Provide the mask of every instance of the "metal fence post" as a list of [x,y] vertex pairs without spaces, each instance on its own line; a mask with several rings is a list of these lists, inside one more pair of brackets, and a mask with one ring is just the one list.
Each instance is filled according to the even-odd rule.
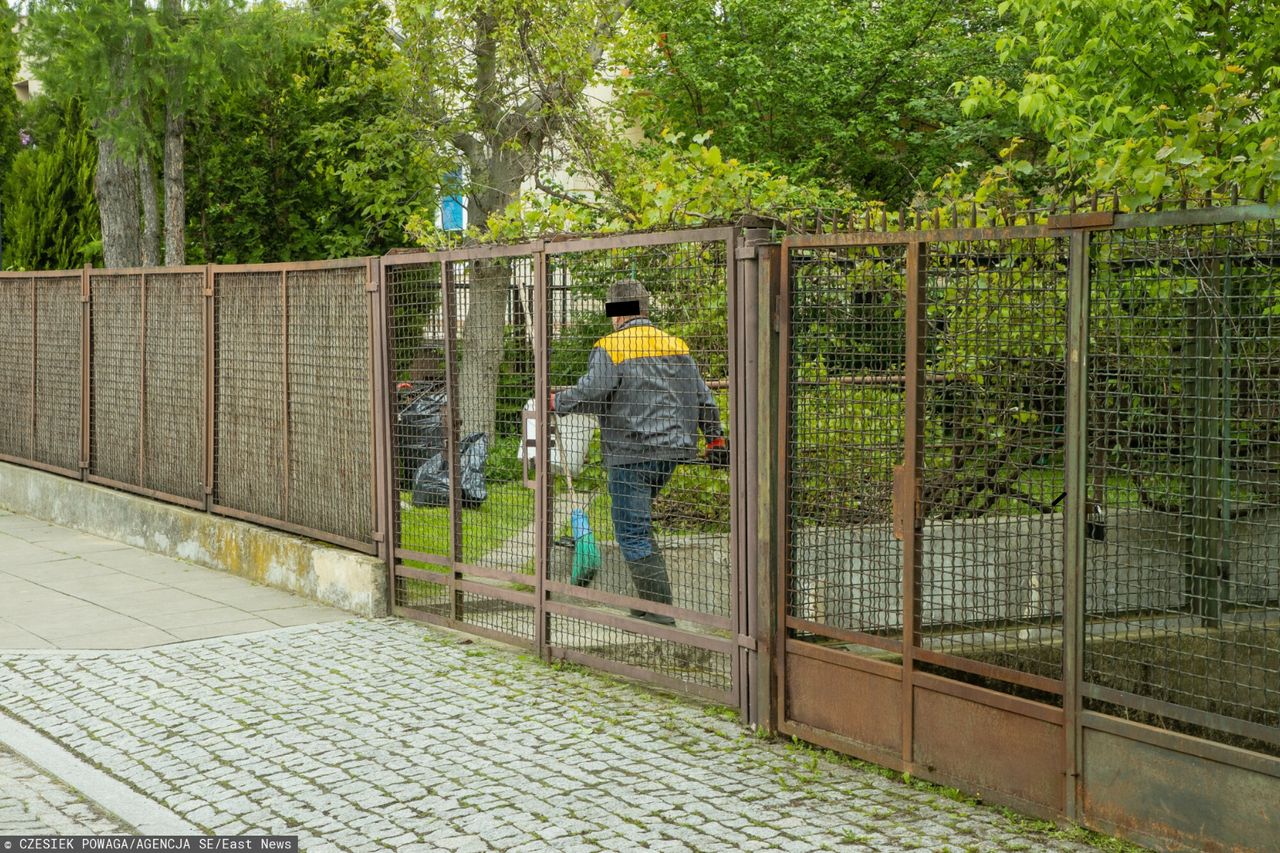
[[768,290],[767,260],[763,260],[763,242],[771,238],[768,229],[741,229],[732,243],[726,281],[729,288],[729,310],[730,422],[736,432],[731,443],[731,521],[737,634],[738,700],[744,721],[757,726],[761,719],[761,697],[768,692],[758,687],[764,658],[763,676],[767,683],[769,647],[760,634],[759,531],[760,507],[759,472],[759,388],[758,293],[761,286]]
[[902,759],[905,767],[912,768],[914,759],[914,654],[919,642],[921,588],[919,570],[923,556],[923,522],[920,509],[921,471],[923,466],[924,376],[925,363],[923,348],[927,315],[925,281],[925,243],[913,241],[907,245],[905,283],[907,294],[906,332],[904,461],[900,481],[895,483],[901,510],[905,512],[903,530],[902,618],[903,624],[902,655]]
[[146,487],[145,457],[146,459],[147,353],[147,273],[143,271],[140,275],[139,306],[139,389],[138,456],[137,481],[140,486]]
[[775,284],[777,293],[769,309],[772,330],[777,334],[776,348],[774,428],[773,501],[775,526],[770,529],[774,537],[772,582],[774,591],[774,685],[772,707],[775,722],[780,724],[788,719],[786,695],[787,674],[786,651],[789,634],[787,623],[790,588],[790,477],[791,473],[790,440],[794,427],[791,405],[791,279],[790,252],[785,242],[779,250],[779,274]]
[[289,312],[288,289],[288,271],[282,268],[280,275],[281,320],[282,422],[282,495],[280,507],[280,515],[283,520],[290,520],[291,478],[290,413],[289,352]]
[[89,476],[91,447],[90,437],[91,421],[91,348],[92,344],[91,317],[90,265],[86,264],[81,271],[81,417],[80,458],[79,463],[81,480],[87,482]]
[[[547,261],[545,241],[539,244],[534,254],[534,298],[532,307],[534,328],[535,443],[541,455],[535,471],[534,509],[535,515],[535,582],[534,641],[539,657],[549,660],[551,641],[550,616],[546,607],[546,581],[549,575],[549,554],[551,502],[550,498],[549,431],[547,406],[550,394],[549,369],[550,360],[549,337],[549,286],[550,266]],[[526,438],[522,421],[522,446]]]
[[759,644],[754,675],[754,718],[749,721],[771,732],[778,730],[778,708],[775,700],[777,685],[777,661],[781,654],[778,600],[784,593],[777,581],[777,556],[775,549],[779,468],[776,450],[780,430],[777,418],[778,388],[783,378],[779,372],[778,349],[774,312],[778,295],[781,249],[775,244],[757,246],[755,292],[748,295],[749,325],[754,339],[748,342],[750,360],[744,375],[748,394],[747,417],[755,420],[754,441],[743,453],[749,461],[748,489],[754,490],[753,517],[747,520],[755,535],[747,542],[754,561],[754,636]]
[[736,231],[725,243],[725,263],[729,422],[736,435],[730,435],[729,510],[731,537],[729,548],[731,594],[729,598],[730,617],[736,638],[730,667],[737,705],[743,719],[751,722],[753,715],[752,688],[755,645],[752,630],[754,619],[749,603],[749,588],[754,586],[748,563],[744,522],[747,517],[744,487],[746,483],[745,450],[750,444],[751,419],[745,417],[743,367],[745,329],[743,303],[739,290],[740,283],[753,279],[747,269],[754,266],[754,249],[745,247],[744,232]]
[[1085,599],[1085,533],[1087,498],[1087,375],[1089,252],[1089,231],[1074,230],[1070,233],[1067,333],[1065,457],[1065,507],[1063,649],[1063,703],[1065,715],[1065,814],[1073,820],[1080,820],[1080,776],[1082,764],[1080,719]]
[[205,283],[203,295],[204,368],[203,372],[204,468],[203,479],[204,511],[211,511],[214,491],[215,413],[215,276],[213,264],[206,264],[205,269]]
[[459,435],[460,423],[457,348],[456,336],[457,332],[455,274],[453,262],[446,260],[442,262],[442,298],[446,371],[446,404],[445,449],[448,469],[449,491],[448,505],[450,537],[450,620],[459,621],[462,615],[462,594],[456,585],[461,575],[457,566],[462,560],[462,525],[460,493]]
[[389,455],[390,410],[388,392],[392,384],[387,360],[386,287],[385,269],[380,258],[370,258],[368,262],[366,290],[368,294],[370,361],[370,394],[373,497],[372,537],[379,557],[388,568],[388,613],[394,605],[394,541],[392,537],[391,502],[397,498],[393,493]]
[[37,278],[33,275],[30,279],[31,287],[31,313],[30,317],[31,329],[32,352],[30,376],[30,419],[29,423],[27,459],[36,461],[37,436],[37,383],[39,356],[38,299],[39,299]]

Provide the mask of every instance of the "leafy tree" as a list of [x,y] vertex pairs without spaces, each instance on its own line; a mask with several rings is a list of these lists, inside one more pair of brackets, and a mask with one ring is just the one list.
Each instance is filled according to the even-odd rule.
[[940,3],[935,0],[730,0],[716,4],[694,0],[636,0],[634,34],[620,45],[616,60],[624,69],[615,83],[631,120],[657,139],[667,127],[690,136],[708,131],[726,155],[761,165],[800,182],[818,182],[896,204],[930,188],[935,177],[958,161],[993,164],[1003,141],[1018,130],[1002,117],[965,117],[948,89],[963,75],[979,72],[995,80],[1016,80],[1017,62],[999,62],[991,48],[999,31],[992,0]]
[[102,255],[98,212],[93,192],[97,150],[76,105],[63,110],[63,128],[51,132],[49,142],[40,142],[44,135],[36,134],[37,145],[22,151],[14,158],[3,187],[4,209],[5,264],[7,268],[25,270],[72,269],[87,263],[101,264]]
[[158,10],[139,0],[35,0],[30,7],[25,46],[48,90],[60,98],[74,98],[83,104],[100,149],[96,184],[107,264],[117,266],[159,263],[161,226],[156,184],[156,161],[164,159],[167,263],[184,262],[185,172],[182,161],[185,121],[190,112],[219,91],[223,82],[234,77],[232,57],[245,37],[236,25],[241,0],[166,0]]
[[[1023,80],[1014,83],[982,74],[970,76],[960,87],[967,115],[1015,114],[1048,142],[1044,158],[1059,186],[1069,189],[1123,190],[1131,204],[1142,204],[1167,194],[1197,192],[1237,181],[1247,195],[1280,198],[1280,24],[1280,6],[1269,0],[1116,0],[1106,3],[1082,3],[1075,0],[1006,0],[999,6],[1020,28],[997,42],[1003,61],[1029,64]],[[1013,167],[1028,172],[1036,158],[1020,151]]]
[[[553,186],[522,194],[498,216],[489,217],[489,238],[510,240],[557,232],[609,232],[697,226],[735,221],[746,214],[779,219],[817,207],[831,207],[848,213],[856,204],[848,195],[792,182],[788,178],[724,155],[719,146],[707,145],[705,135],[686,144],[681,134],[668,133],[662,141],[637,146],[625,140],[607,143],[594,152],[593,174],[601,188],[592,194],[570,193]],[[417,223],[420,235],[427,236],[421,223]]]
[[5,82],[4,90],[0,92],[0,174],[6,173],[19,147],[18,124],[21,109],[11,82],[15,80],[19,67],[19,45],[14,33],[16,16],[8,3],[0,3],[0,76]]
[[352,0],[298,8],[249,10],[263,20],[250,28],[288,34],[275,40],[276,51],[262,56],[254,84],[245,83],[192,120],[189,134],[192,210],[190,221],[194,255],[205,260],[244,262],[307,259],[381,253],[406,241],[404,228],[413,211],[433,204],[443,170],[430,135],[404,109],[409,96],[406,65],[390,34],[388,9],[377,0]]
[[[416,72],[418,110],[422,121],[452,145],[465,167],[464,186],[469,224],[483,232],[490,216],[503,211],[534,174],[550,143],[580,111],[584,91],[594,77],[609,40],[629,0],[437,0],[433,3],[405,1],[396,4],[397,18],[404,33],[404,49]],[[477,262],[471,271],[470,306],[464,327],[460,373],[460,405],[464,433],[480,431],[494,436],[498,374],[502,358],[504,315],[510,286],[509,273],[505,265]]]

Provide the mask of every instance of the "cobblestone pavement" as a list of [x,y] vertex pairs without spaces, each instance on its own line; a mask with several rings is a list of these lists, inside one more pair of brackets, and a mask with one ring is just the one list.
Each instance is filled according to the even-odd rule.
[[0,747],[0,836],[19,834],[44,835],[63,835],[74,834],[97,835],[123,833],[129,830],[57,780],[47,775],[7,749]]
[[83,653],[0,652],[0,707],[200,827],[221,834],[261,831],[302,835],[304,849],[518,851],[672,850],[1082,850],[1086,844],[1019,828],[995,810],[954,800],[800,748],[760,739],[709,709],[576,669],[562,669],[399,620],[326,623],[142,650]]

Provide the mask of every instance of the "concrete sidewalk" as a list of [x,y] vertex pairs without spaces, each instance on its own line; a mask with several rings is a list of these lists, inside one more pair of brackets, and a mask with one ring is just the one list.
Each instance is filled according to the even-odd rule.
[[[83,792],[129,788],[101,803],[132,799],[181,823],[211,834],[298,834],[306,850],[528,851],[971,850],[1085,850],[1091,843],[1082,833],[1050,833],[939,789],[917,787],[805,746],[755,738],[724,710],[686,702],[573,667],[554,667],[507,650],[397,619],[353,620],[278,592],[19,517],[0,517],[0,606],[4,624],[0,648],[0,741],[16,728],[28,732],[25,754],[72,753],[49,771]],[[1,813],[0,828],[113,831],[113,823],[86,802],[1,751],[0,776],[15,767],[0,796],[19,805]],[[145,646],[74,651],[28,647]],[[278,627],[304,617],[336,621]],[[200,633],[233,635],[174,642]]]
[[350,618],[349,614],[276,589],[260,586],[217,571],[141,551],[127,545],[0,510],[0,649],[99,649],[138,648],[182,641]]

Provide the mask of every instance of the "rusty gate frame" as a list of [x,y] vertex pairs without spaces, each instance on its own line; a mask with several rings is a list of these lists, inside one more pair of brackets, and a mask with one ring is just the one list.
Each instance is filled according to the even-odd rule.
[[[759,488],[755,485],[758,418],[754,409],[755,333],[760,319],[754,290],[759,264],[755,248],[747,243],[764,239],[762,232],[728,226],[670,231],[389,254],[381,260],[376,348],[379,354],[381,419],[379,426],[381,499],[387,531],[388,580],[393,614],[527,647],[544,659],[579,663],[736,707],[750,723],[762,720],[759,668],[769,671],[768,655],[761,656],[756,634],[758,552],[738,530],[756,530],[759,517]],[[546,465],[537,467],[535,498],[536,539],[533,576],[468,563],[461,559],[461,498],[455,485],[449,497],[450,555],[440,556],[401,548],[392,425],[394,415],[390,278],[398,267],[439,265],[446,362],[446,451],[455,467],[453,444],[457,441],[456,312],[452,262],[504,258],[531,258],[534,272],[533,307],[536,442],[547,447],[550,339],[547,324],[552,259],[581,253],[684,243],[723,244],[727,295],[726,333],[729,379],[729,422],[737,434],[730,444],[730,589],[728,617],[662,605],[652,608],[698,626],[728,633],[724,638],[641,621],[558,599],[562,596],[617,607],[635,606],[634,598],[595,589],[571,586],[549,578],[551,482]],[[696,684],[551,642],[549,617],[553,614],[726,655],[730,663],[730,685],[727,690]],[[534,638],[523,638],[460,620],[460,595],[463,591],[500,599],[533,611]],[[398,604],[394,598],[398,577],[447,587],[450,601],[448,616]],[[402,565],[404,559],[445,567],[444,573]],[[501,587],[484,581],[535,586],[532,592]]]

